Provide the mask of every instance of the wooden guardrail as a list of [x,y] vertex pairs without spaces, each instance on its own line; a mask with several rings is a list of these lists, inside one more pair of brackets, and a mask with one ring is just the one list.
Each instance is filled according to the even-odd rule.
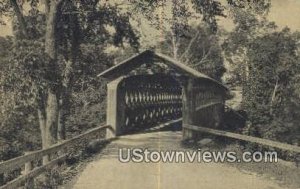
[[[71,139],[66,140],[60,143],[54,145],[47,149],[39,150],[4,162],[0,163],[0,174],[9,173],[17,169],[25,167],[24,174],[0,187],[0,189],[13,189],[18,187],[30,180],[46,171],[48,169],[65,160],[67,156],[66,152],[68,148],[70,148],[82,141],[89,140],[92,138],[100,138],[102,131],[106,132],[105,135],[107,135],[107,132],[113,132],[111,126],[101,126],[90,130]],[[32,162],[43,159],[43,157],[52,155],[56,153],[57,158],[50,160],[47,164],[34,168],[32,166]],[[109,140],[104,138],[103,140]]]
[[273,147],[278,148],[284,150],[292,151],[298,153],[300,153],[300,147],[298,146],[278,142],[266,139],[250,136],[235,133],[219,130],[213,129],[199,126],[186,124],[183,124],[183,128],[186,129],[199,132],[203,132],[219,136],[221,136],[236,139],[245,141],[259,144]]

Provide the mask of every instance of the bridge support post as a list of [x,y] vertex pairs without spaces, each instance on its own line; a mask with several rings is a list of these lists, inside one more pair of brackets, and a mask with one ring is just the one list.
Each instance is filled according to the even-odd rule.
[[192,139],[194,136],[193,131],[184,128],[185,123],[186,124],[193,124],[195,108],[194,89],[194,79],[190,78],[189,78],[183,86],[182,88],[183,92],[183,99],[182,97],[183,105],[182,111],[183,119],[183,140],[185,140]]
[[124,91],[119,87],[121,82],[123,79],[123,77],[120,78],[115,80],[107,84],[107,121],[106,119],[107,125],[111,125],[112,129],[107,129],[106,138],[112,138],[121,134],[122,134],[122,128],[125,121],[125,100],[124,95],[125,97]]

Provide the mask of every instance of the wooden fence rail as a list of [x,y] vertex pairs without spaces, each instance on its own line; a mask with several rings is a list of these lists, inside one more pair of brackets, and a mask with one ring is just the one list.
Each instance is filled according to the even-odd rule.
[[[12,189],[22,185],[27,181],[39,175],[44,172],[48,169],[65,160],[68,155],[64,153],[66,149],[75,146],[79,142],[86,140],[90,140],[92,138],[99,138],[102,132],[106,132],[106,135],[108,134],[107,132],[114,132],[110,126],[106,125],[107,126],[101,126],[90,130],[71,139],[66,140],[60,143],[54,145],[47,149],[39,150],[7,161],[0,163],[0,174],[8,173],[22,167],[31,162],[43,159],[43,157],[48,156],[52,154],[57,153],[59,157],[49,161],[47,164],[34,168],[31,170],[25,170],[26,173],[0,187],[0,189]],[[106,137],[104,140],[108,140]],[[28,166],[31,167],[33,166]]]
[[235,139],[241,140],[245,141],[259,144],[273,147],[278,148],[284,150],[292,151],[298,153],[300,153],[300,147],[298,146],[288,144],[260,138],[256,137],[239,134],[225,131],[208,128],[194,125],[184,124],[183,123],[183,128],[186,129],[199,132],[203,132],[219,136],[222,136]]

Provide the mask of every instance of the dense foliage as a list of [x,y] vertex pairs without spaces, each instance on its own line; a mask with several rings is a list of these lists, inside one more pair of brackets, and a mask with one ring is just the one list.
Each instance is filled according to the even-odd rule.
[[[0,63],[2,69],[0,77],[1,95],[1,130],[1,145],[2,149],[1,159],[5,160],[22,154],[22,151],[35,150],[41,147],[41,137],[38,133],[41,127],[40,116],[37,116],[37,111],[42,106],[47,105],[43,99],[47,99],[49,87],[56,90],[60,105],[64,107],[62,113],[66,129],[69,133],[75,131],[72,135],[97,125],[103,122],[105,105],[104,101],[105,85],[96,75],[111,65],[115,57],[106,53],[105,49],[111,46],[120,47],[124,45],[129,46],[136,51],[139,45],[138,38],[131,25],[127,14],[122,12],[116,5],[99,5],[95,2],[78,2],[64,1],[59,8],[55,29],[59,35],[55,35],[57,58],[54,65],[54,61],[46,52],[45,44],[46,20],[47,14],[39,9],[39,1],[32,1],[28,12],[22,14],[22,20],[14,20],[13,24],[14,36],[0,39],[1,56]],[[1,3],[3,14],[9,16],[14,13],[16,4],[12,0]],[[23,4],[17,4],[18,11],[22,10]],[[30,135],[35,137],[28,137]]]
[[[95,75],[144,48],[149,48],[148,44],[140,44],[139,24],[134,23],[142,17],[161,33],[161,39],[156,39],[156,45],[152,47],[220,81],[225,71],[224,61],[229,62],[230,68],[226,73],[230,75],[233,86],[241,86],[243,90],[243,108],[248,114],[249,123],[246,128],[248,134],[295,144],[299,143],[300,100],[299,33],[291,31],[287,28],[279,31],[275,23],[268,21],[266,16],[270,7],[270,0],[226,0],[227,4],[215,0],[187,1],[183,0],[161,1],[154,0],[146,1],[131,0],[130,3],[110,3],[97,0],[83,1],[79,0],[69,1],[54,1],[59,3],[55,23],[48,24],[49,12],[40,10],[40,6],[45,1],[33,0],[20,1],[10,0],[0,2],[0,16],[13,17],[13,37],[0,37],[0,101],[1,105],[0,120],[0,143],[1,147],[0,160],[6,160],[21,154],[25,151],[37,149],[42,147],[41,126],[41,118],[38,114],[39,110],[47,106],[47,99],[54,90],[60,115],[59,124],[65,124],[68,138],[87,129],[101,124],[104,120],[105,114],[106,82]],[[226,16],[232,19],[235,25],[234,30],[226,34],[222,32],[218,26],[217,18]],[[50,54],[46,41],[55,41],[55,46]],[[55,32],[50,38],[44,33],[49,33],[52,25]],[[193,24],[188,20],[196,20]],[[25,9],[25,5],[30,8]]]
[[296,144],[299,139],[299,127],[297,123],[299,115],[299,94],[297,90],[298,79],[300,72],[297,42],[299,39],[287,29],[285,29],[279,32],[275,32],[257,38],[250,44],[250,48],[248,54],[250,66],[248,83],[245,87],[246,93],[244,101],[245,106],[252,124],[253,125],[252,130],[255,134],[263,137]]
[[258,9],[233,9],[231,11],[231,15],[236,26],[226,39],[223,45],[225,57],[229,64],[231,69],[226,73],[231,76],[230,82],[234,86],[242,86],[242,109],[248,113],[248,123],[245,129],[247,134],[294,144],[299,144],[299,126],[297,125],[299,114],[299,92],[297,88],[300,71],[299,64],[299,32],[292,32],[287,28],[280,31],[275,23],[268,21],[265,13]]

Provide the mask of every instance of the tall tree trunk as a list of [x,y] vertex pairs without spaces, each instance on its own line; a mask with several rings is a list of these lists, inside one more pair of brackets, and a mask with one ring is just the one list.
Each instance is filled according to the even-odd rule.
[[273,106],[275,102],[276,94],[278,89],[278,85],[279,79],[277,76],[276,81],[273,92],[271,97],[270,106],[270,113],[272,116],[273,112]]
[[54,93],[52,89],[48,89],[48,94],[46,110],[47,117],[46,122],[45,144],[44,145],[46,149],[57,142],[58,117],[59,109],[57,94]]
[[[42,146],[44,149],[49,147],[57,142],[58,116],[59,109],[58,96],[58,85],[55,71],[57,71],[57,65],[56,38],[55,33],[57,12],[58,8],[62,1],[60,0],[55,0],[51,1],[47,0],[45,2],[45,7],[47,20],[46,24],[45,47],[45,52],[51,59],[49,68],[50,66],[54,70],[49,70],[52,84],[50,84],[47,91],[46,90],[47,95],[41,96],[42,98],[38,100],[38,115],[41,133],[42,142]],[[24,38],[29,38],[25,20],[23,15],[18,5],[16,0],[10,0],[17,18],[22,33]],[[49,158],[45,157],[43,162],[46,163]]]
[[46,128],[46,118],[45,109],[41,107],[38,107],[38,117],[41,134],[42,144],[43,146],[41,147],[46,148],[46,146],[44,146],[46,143],[45,138],[46,140],[46,134],[45,136]]
[[50,78],[50,83],[48,87],[47,93],[47,97],[45,110],[46,116],[45,127],[44,139],[41,139],[44,141],[43,148],[47,148],[56,143],[57,141],[58,118],[59,110],[58,95],[59,89],[58,91],[59,84],[56,82],[58,81],[56,72],[58,71],[56,45],[56,35],[55,37],[56,29],[56,21],[58,6],[60,2],[58,1],[52,1],[47,5],[49,6],[47,14],[46,30],[45,41],[45,50],[46,54],[50,57],[51,61],[50,62],[51,65],[49,67],[53,70],[49,70]]
[[173,56],[173,57],[176,61],[178,57],[178,51],[176,39],[176,35],[175,34],[174,35],[172,31],[172,42]]
[[[37,107],[38,117],[40,129],[42,142],[42,148],[44,149],[48,147],[47,144],[46,137],[47,139],[46,132],[47,132],[46,127],[46,119],[47,121],[46,112],[46,108],[45,110],[46,104],[46,100],[45,102],[46,96],[43,94],[46,94],[42,91],[39,91],[38,96],[37,102],[38,106]],[[49,156],[44,156],[43,159],[43,164],[45,164],[49,162]]]
[[[68,115],[69,110],[67,106],[68,106],[68,98],[61,98],[59,102],[59,107],[60,105],[58,117],[58,122],[57,137],[59,141],[62,141],[66,139],[66,127],[65,125],[66,119]],[[65,94],[67,93],[63,92],[64,95],[67,95]]]
[[58,132],[57,134],[58,140],[65,140],[66,138],[66,127],[65,123],[69,115],[70,109],[70,101],[72,89],[73,81],[73,67],[77,60],[78,48],[80,43],[78,37],[79,39],[79,24],[77,15],[74,15],[71,19],[70,23],[67,23],[71,26],[72,30],[71,32],[70,47],[70,53],[68,53],[64,71],[62,75],[62,90],[60,100],[59,118],[58,127]]
[[[248,95],[251,83],[249,82],[252,82],[250,76],[250,64],[248,60],[244,58],[242,68],[241,74],[242,84],[242,106],[244,106],[243,103],[250,99],[246,99],[250,97],[246,96]],[[243,49],[244,53],[243,53],[246,58],[247,52],[247,51],[245,48]],[[253,76],[253,73],[252,74]]]
[[72,60],[66,62],[66,66],[65,71],[63,76],[62,87],[61,96],[59,102],[60,107],[59,109],[58,126],[57,137],[59,141],[67,139],[66,138],[66,128],[65,123],[67,118],[69,114],[70,104],[71,91],[72,75],[72,66],[75,60],[72,57]]

